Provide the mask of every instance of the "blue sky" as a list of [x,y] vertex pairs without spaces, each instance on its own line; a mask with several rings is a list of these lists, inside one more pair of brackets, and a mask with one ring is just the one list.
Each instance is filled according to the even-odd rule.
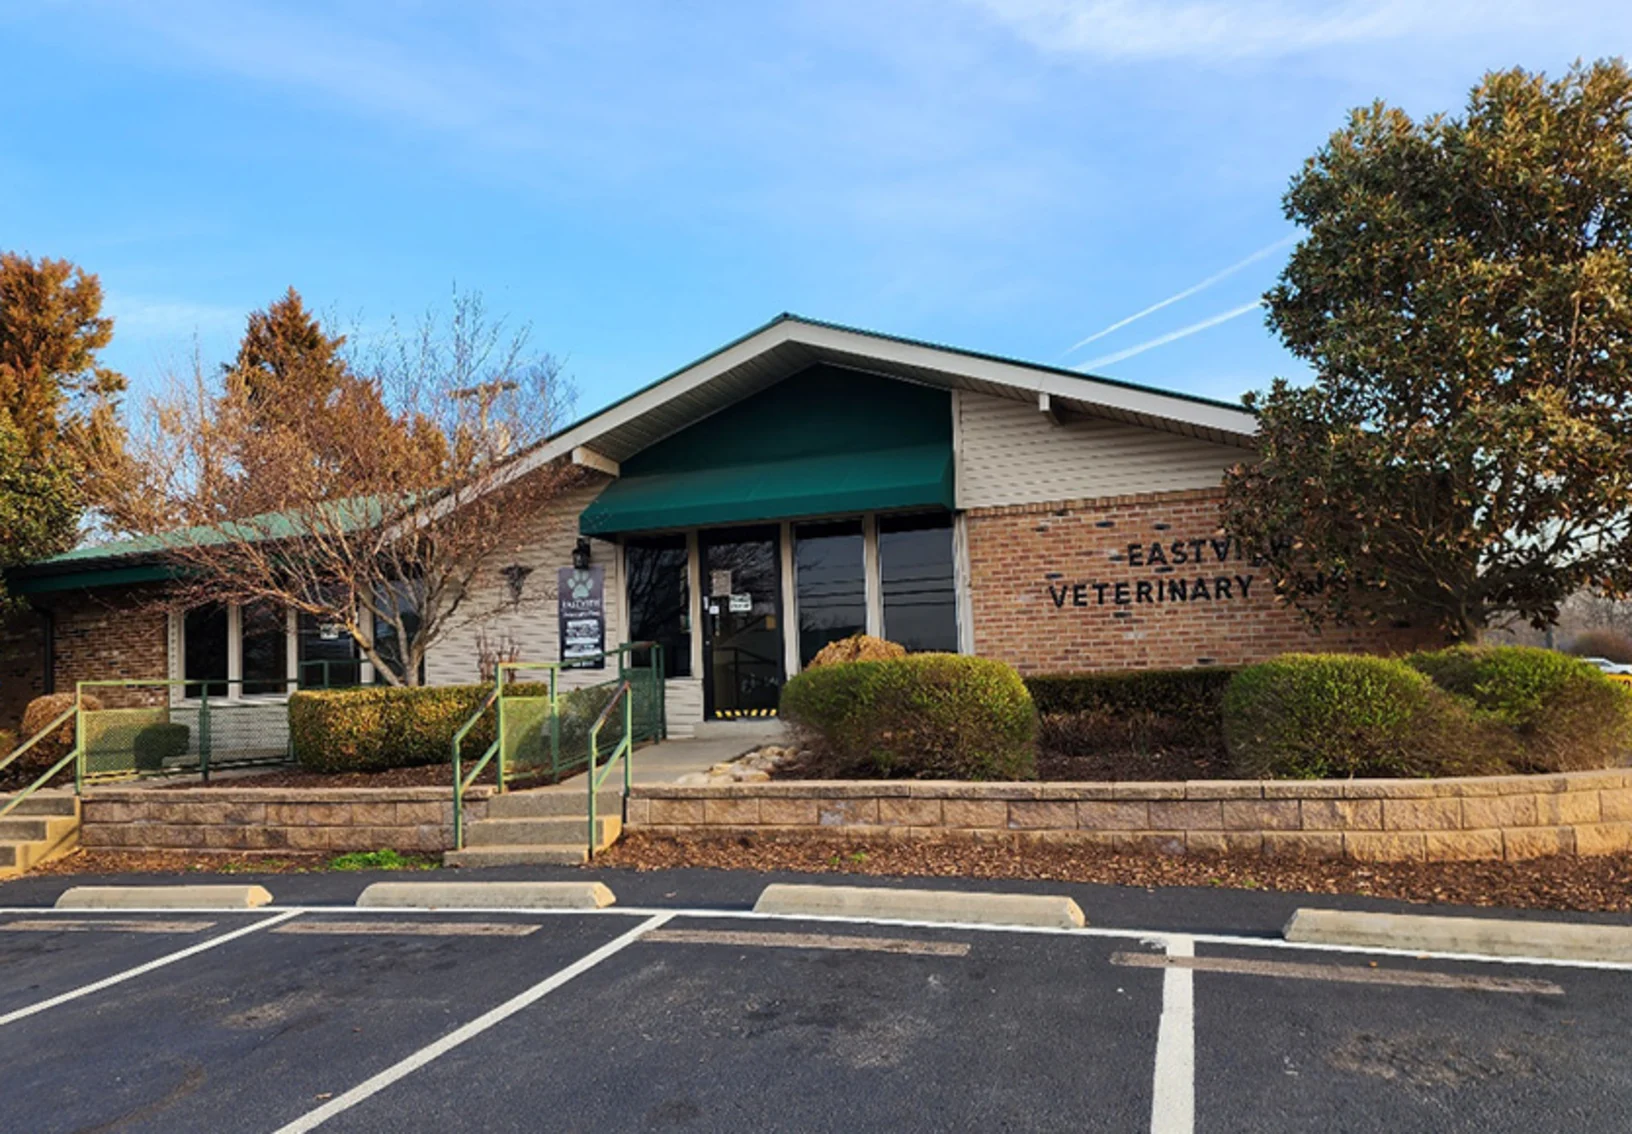
[[[8,104],[0,116],[0,248],[70,258],[100,275],[118,326],[108,360],[131,376],[138,395],[184,364],[196,335],[206,362],[230,355],[246,314],[294,284],[316,306],[362,328],[442,302],[456,282],[533,329],[536,343],[565,359],[588,411],[786,311],[896,333],[1225,398],[1301,372],[1251,310],[1140,353],[1126,352],[1251,305],[1279,271],[1292,230],[1278,208],[1287,179],[1353,107],[1379,97],[1417,113],[1459,107],[1483,70],[1511,65],[1561,72],[1573,58],[1632,53],[1632,4],[1445,0],[825,0],[761,3],[288,2],[0,0]],[[1270,248],[1218,282],[1073,351],[1072,344]]]

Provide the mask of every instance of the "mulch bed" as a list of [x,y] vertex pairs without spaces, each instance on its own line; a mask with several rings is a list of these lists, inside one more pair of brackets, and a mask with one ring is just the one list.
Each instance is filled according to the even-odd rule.
[[[247,788],[383,788],[434,787],[452,789],[452,770],[448,763],[422,766],[390,769],[375,772],[329,773],[312,772],[290,767],[277,768],[254,774],[217,775],[207,784],[193,780],[158,784],[161,790],[177,790]],[[520,779],[512,778],[509,782],[512,789],[546,786],[554,781],[549,775]],[[490,764],[477,779],[477,784],[496,784],[496,768]]]
[[1040,845],[1013,846],[984,844],[787,842],[746,838],[672,838],[630,834],[596,859],[596,864],[647,871],[681,867],[874,875],[1048,880],[1146,887],[1185,886],[1372,896],[1411,902],[1591,912],[1632,912],[1632,855],[1580,858],[1560,857],[1511,862],[1365,864],[1336,860],[1234,859],[1210,856],[1168,856],[1121,853],[1099,848]]
[[1140,782],[1239,779],[1241,775],[1224,752],[1215,748],[1166,748],[1151,752],[1110,751],[1091,754],[1071,755],[1049,750],[1040,750],[1037,757],[1038,779],[1052,781]]
[[[447,763],[414,767],[396,768],[373,772],[341,773],[319,773],[292,767],[281,767],[251,774],[216,775],[207,784],[195,781],[162,783],[161,790],[233,788],[362,788],[445,787],[451,791],[452,769]],[[489,766],[478,782],[493,782],[494,770]]]

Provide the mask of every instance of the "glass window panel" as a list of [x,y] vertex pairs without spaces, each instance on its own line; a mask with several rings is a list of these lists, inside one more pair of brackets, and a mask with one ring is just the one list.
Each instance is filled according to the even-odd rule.
[[[688,578],[688,555],[685,536],[663,537],[643,537],[626,541],[625,550],[631,641],[653,641],[662,645],[664,673],[669,677],[691,675],[691,634]],[[646,659],[637,657],[634,664],[647,665]]]
[[240,625],[241,635],[242,693],[248,695],[281,694],[287,690],[287,658],[288,644],[287,621],[284,610],[270,603],[252,603],[241,608]]
[[210,697],[223,697],[227,694],[228,662],[228,611],[224,605],[211,604],[188,611],[184,617],[184,639],[183,643],[184,677],[188,683],[184,688],[184,696],[196,699],[207,692]]
[[951,515],[942,515],[879,517],[878,526],[881,588],[885,637],[913,651],[958,651]]
[[865,577],[862,526],[859,520],[841,523],[800,525],[795,530],[795,556],[801,665],[806,665],[824,645],[865,631],[866,621]]
[[[379,605],[399,612],[410,645],[419,630],[420,619],[417,610],[419,604],[418,585],[413,580],[398,580],[381,599]],[[404,648],[394,622],[385,618],[376,617],[373,624],[374,647],[380,658],[400,675],[403,664]],[[389,684],[389,679],[382,673],[376,673],[375,684]],[[419,681],[424,682],[424,664],[422,659],[419,669]]]
[[357,685],[361,679],[361,658],[355,643],[344,626],[330,618],[322,618],[303,612],[297,617],[297,661],[300,688],[327,688]]

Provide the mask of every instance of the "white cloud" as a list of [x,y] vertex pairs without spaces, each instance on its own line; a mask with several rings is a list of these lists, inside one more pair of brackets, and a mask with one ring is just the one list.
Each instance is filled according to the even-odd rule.
[[1467,0],[1128,0],[967,0],[1035,47],[1046,52],[1114,61],[1177,59],[1213,61],[1280,57],[1330,48],[1380,43],[1418,37],[1436,38],[1476,27],[1487,31],[1497,25],[1520,27],[1560,18],[1556,6],[1547,9],[1511,2],[1471,2]]

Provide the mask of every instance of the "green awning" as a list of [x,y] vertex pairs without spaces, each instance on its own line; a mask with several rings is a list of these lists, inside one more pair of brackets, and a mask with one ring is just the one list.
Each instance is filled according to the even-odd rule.
[[922,507],[953,508],[953,459],[950,444],[927,444],[854,453],[799,457],[793,459],[624,477],[612,483],[580,516],[581,533],[600,536],[643,530],[709,526]]

